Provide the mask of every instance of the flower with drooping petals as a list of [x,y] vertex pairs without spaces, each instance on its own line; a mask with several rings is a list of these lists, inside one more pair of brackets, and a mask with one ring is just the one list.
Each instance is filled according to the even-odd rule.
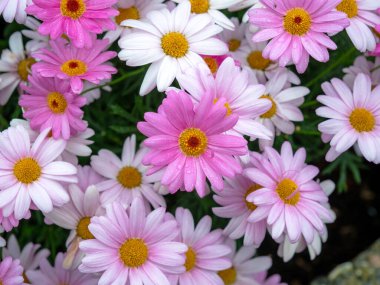
[[153,187],[153,183],[160,181],[162,173],[158,173],[151,175],[147,175],[148,167],[142,164],[142,159],[149,150],[146,148],[141,148],[136,153],[136,135],[126,138],[124,143],[122,155],[120,159],[110,151],[104,149],[99,151],[99,154],[91,157],[91,164],[93,168],[99,175],[103,176],[106,180],[96,185],[101,195],[102,204],[105,205],[117,201],[125,207],[129,206],[136,197],[144,198],[144,200],[150,203],[155,208],[162,206],[166,206],[165,200],[161,195],[157,193]]
[[132,33],[127,34],[120,39],[119,45],[122,50],[119,54],[119,58],[126,61],[126,64],[130,66],[139,66],[151,63],[140,89],[140,95],[145,95],[152,91],[156,86],[160,92],[165,91],[172,83],[178,74],[185,71],[188,68],[204,62],[200,54],[205,55],[225,55],[228,51],[227,45],[218,39],[214,38],[223,29],[212,22],[212,18],[205,14],[199,15],[191,15],[191,7],[188,1],[180,4],[172,11],[165,9],[158,11],[153,11],[147,15],[147,21],[129,20],[124,21],[123,25],[136,29]]
[[32,144],[29,135],[25,128],[20,125],[15,127],[10,127],[1,133],[0,138],[0,189],[0,208],[2,208],[4,216],[8,216],[14,213],[15,218],[19,220],[27,216],[31,205],[35,205],[40,210],[45,213],[52,211],[54,206],[60,206],[69,201],[69,197],[66,191],[59,182],[68,182],[75,183],[77,180],[76,176],[77,170],[73,165],[62,161],[55,161],[58,156],[63,152],[66,144],[64,140],[56,140],[47,137],[50,130],[46,128]]
[[364,56],[358,56],[355,60],[353,65],[347,68],[343,68],[343,71],[345,74],[343,78],[344,82],[352,89],[354,85],[355,80],[358,74],[363,73],[367,75],[371,78],[372,88],[374,88],[380,84],[380,68],[376,68],[380,66],[380,57],[376,57],[374,62],[370,61]]
[[71,136],[86,130],[87,126],[87,122],[83,121],[83,112],[81,109],[86,103],[86,98],[72,92],[69,82],[55,78],[45,78],[38,75],[29,76],[29,84],[23,86],[24,94],[20,96],[19,105],[24,108],[23,117],[29,119],[31,128],[40,132],[47,128],[51,128],[52,136],[56,139],[61,138],[68,140]]
[[12,257],[14,259],[19,259],[24,272],[23,275],[25,283],[29,284],[28,275],[28,270],[36,270],[39,266],[41,261],[46,259],[50,254],[49,250],[45,249],[39,250],[41,245],[37,244],[29,243],[21,250],[16,238],[13,234],[8,238],[7,247],[3,248],[3,252],[2,253],[3,259],[8,256]]
[[185,265],[186,271],[175,276],[170,276],[171,284],[186,285],[191,284],[192,280],[196,280],[200,284],[205,284],[216,285],[223,284],[223,280],[218,274],[219,271],[225,270],[231,267],[231,261],[227,255],[232,251],[227,245],[223,244],[222,230],[215,230],[211,231],[211,218],[208,216],[204,216],[195,227],[193,216],[189,210],[182,208],[177,208],[176,211],[175,216],[180,228],[179,241],[180,241],[187,245],[186,258]]
[[31,40],[27,43],[29,44],[30,42],[33,48],[33,52],[39,49],[44,47],[48,47],[48,43],[50,39],[49,36],[45,36],[41,35],[38,31],[38,29],[41,24],[38,20],[33,17],[27,16],[26,20],[24,24],[28,29],[21,30],[21,33],[27,38]]
[[345,13],[333,10],[341,0],[322,0],[288,1],[282,0],[276,1],[266,0],[262,0],[263,8],[258,8],[252,9],[249,13],[249,18],[251,23],[261,28],[251,39],[255,42],[259,42],[271,40],[263,51],[263,56],[273,61],[279,61],[279,65],[284,67],[291,62],[295,64],[298,72],[304,73],[308,65],[310,56],[321,62],[327,62],[329,59],[328,49],[336,50],[337,46],[326,34],[335,33],[340,32],[350,24]]
[[230,57],[223,61],[214,77],[204,65],[200,65],[196,68],[190,69],[185,73],[178,77],[178,81],[181,87],[185,89],[197,102],[200,102],[204,96],[211,96],[215,102],[221,99],[225,101],[224,105],[227,111],[226,116],[233,114],[237,115],[239,119],[231,132],[229,133],[237,135],[245,135],[250,136],[252,140],[258,138],[268,140],[272,138],[272,133],[255,119],[267,112],[271,107],[271,102],[268,100],[263,100],[259,99],[265,94],[265,86],[250,84],[248,73],[236,65],[233,59]]
[[137,128],[148,137],[143,143],[151,150],[143,158],[143,164],[154,166],[149,171],[149,175],[164,168],[164,173],[161,181],[163,185],[168,186],[169,192],[174,193],[183,187],[188,192],[195,190],[202,198],[206,193],[206,176],[214,189],[220,191],[224,188],[223,177],[231,177],[242,171],[241,164],[233,157],[247,154],[247,141],[242,137],[224,134],[235,126],[239,116],[232,114],[228,116],[224,98],[220,98],[216,103],[211,95],[206,93],[195,107],[190,97],[186,92],[172,90],[167,92],[167,97],[159,108],[158,113],[146,112],[144,116],[145,122],[139,122]]
[[65,256],[63,253],[58,253],[55,259],[54,267],[46,260],[42,260],[39,270],[31,271],[28,272],[28,277],[32,285],[40,285],[44,284],[49,285],[62,285],[60,284],[69,285],[98,285],[98,278],[91,274],[84,274],[78,271],[78,269],[64,269],[63,263]]
[[24,279],[22,275],[23,271],[23,269],[18,259],[14,260],[10,257],[5,257],[0,263],[0,284],[5,285],[23,285],[24,283]]
[[20,24],[24,24],[25,21],[27,16],[25,10],[27,6],[31,1],[32,0],[3,0],[0,4],[0,13],[3,17],[6,22],[10,23],[16,20],[16,22]]
[[376,46],[375,36],[372,32],[371,28],[373,29],[376,25],[380,25],[380,16],[376,15],[376,10],[380,8],[380,4],[378,0],[341,0],[339,4],[336,9],[346,14],[351,24],[345,29],[347,33],[354,45],[358,50],[362,52],[369,51],[373,51]]
[[250,193],[247,197],[247,201],[254,203],[257,208],[250,217],[250,222],[256,222],[264,219],[267,221],[272,237],[276,240],[284,233],[288,236],[290,241],[294,243],[304,237],[309,244],[314,236],[314,229],[321,233],[324,231],[324,221],[331,222],[334,218],[328,210],[322,205],[328,201],[328,199],[320,184],[313,180],[319,171],[317,167],[305,164],[306,152],[304,148],[299,149],[293,154],[291,146],[289,142],[284,142],[279,153],[274,149],[270,147],[266,147],[263,155],[253,152],[251,161],[254,167],[245,169],[244,174],[262,188]]
[[94,43],[91,39],[94,34],[99,34],[106,30],[112,30],[117,28],[111,18],[118,15],[118,11],[112,7],[118,0],[102,0],[101,5],[98,0],[32,0],[33,3],[26,9],[27,13],[34,16],[43,22],[38,29],[39,33],[46,36],[49,35],[54,40],[59,39],[62,35],[66,35],[76,47],[81,48],[85,47],[90,48]]
[[317,115],[329,119],[319,124],[318,128],[322,135],[322,139],[325,143],[329,142],[331,147],[326,156],[326,161],[333,161],[341,154],[357,143],[360,150],[364,157],[370,162],[380,163],[380,108],[380,86],[377,86],[373,91],[370,76],[361,73],[356,77],[352,91],[343,81],[336,78],[332,79],[330,83],[326,82],[321,86],[326,95],[318,96],[317,100],[325,106],[321,107],[316,110]]
[[118,71],[106,61],[110,60],[116,56],[116,52],[110,51],[105,51],[108,45],[108,40],[101,40],[91,39],[94,43],[92,48],[78,48],[62,39],[58,39],[54,41],[50,41],[50,49],[44,48],[33,54],[35,57],[41,60],[41,61],[33,65],[33,72],[37,72],[44,77],[54,77],[65,80],[69,80],[72,91],[79,94],[83,89],[83,80],[88,81],[95,84],[99,84],[103,80],[110,79],[112,74],[114,74]]
[[102,273],[98,284],[110,285],[115,284],[129,284],[133,281],[141,284],[166,285],[170,284],[166,276],[167,273],[180,274],[185,271],[185,253],[188,249],[186,245],[174,240],[178,234],[178,227],[175,219],[165,220],[165,209],[161,207],[147,214],[140,198],[136,198],[127,212],[121,204],[115,203],[108,205],[106,215],[92,218],[89,227],[90,232],[94,235],[95,239],[82,241],[79,248],[86,254],[79,268],[84,273]]
[[[251,193],[261,188],[243,175],[237,175],[231,179],[225,179],[225,187],[222,191],[213,196],[213,199],[221,206],[212,208],[214,214],[219,217],[230,218],[229,222],[223,231],[224,235],[228,236],[232,239],[238,239],[244,236],[244,246],[250,246],[259,247],[264,239],[267,228],[267,224],[265,220],[263,220],[253,223],[249,222],[249,218],[257,208],[256,205],[246,200],[247,196]],[[248,164],[246,168],[250,167]]]

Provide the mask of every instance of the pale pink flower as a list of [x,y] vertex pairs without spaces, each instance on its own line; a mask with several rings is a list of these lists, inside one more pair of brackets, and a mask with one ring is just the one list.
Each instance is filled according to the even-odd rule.
[[361,73],[356,77],[352,91],[343,81],[336,78],[332,79],[331,83],[327,82],[321,85],[325,95],[318,96],[317,100],[325,106],[316,109],[317,115],[329,119],[319,124],[318,128],[322,135],[322,139],[325,143],[329,142],[331,147],[326,156],[326,160],[333,161],[341,154],[357,143],[360,151],[367,160],[376,163],[380,163],[380,85],[372,90],[372,83],[370,77]]
[[185,270],[185,253],[188,249],[185,244],[174,241],[178,234],[178,226],[174,219],[165,220],[165,208],[159,208],[148,214],[146,213],[141,198],[136,198],[127,212],[120,203],[108,204],[106,216],[92,218],[89,227],[90,232],[94,235],[95,239],[80,242],[80,249],[86,254],[79,268],[82,272],[91,273],[101,273],[99,284],[109,285],[114,284],[138,284],[169,285],[166,274],[182,274]]
[[238,116],[234,114],[227,116],[227,109],[223,106],[226,102],[224,98],[220,98],[217,102],[213,103],[214,99],[210,94],[205,94],[199,104],[195,106],[188,94],[183,91],[177,91],[172,90],[167,92],[167,97],[159,108],[158,113],[146,112],[144,116],[145,122],[139,122],[137,127],[144,135],[148,136],[144,143],[150,150],[143,159],[143,164],[155,166],[147,172],[151,174],[164,168],[164,174],[162,178],[162,184],[168,186],[170,192],[174,193],[183,187],[189,192],[195,189],[202,198],[206,193],[206,176],[213,186],[217,190],[223,190],[223,177],[231,177],[242,171],[240,163],[235,159],[235,155],[239,156],[247,154],[247,143],[245,138],[223,134],[232,129],[238,120]]
[[345,74],[343,78],[344,82],[352,89],[354,85],[355,80],[358,74],[363,73],[367,75],[371,78],[372,86],[373,88],[380,84],[380,67],[380,57],[376,57],[374,62],[369,60],[364,56],[358,56],[355,60],[353,65],[347,68],[343,68],[343,71]]
[[[7,232],[11,231],[13,228],[18,227],[19,223],[19,220],[15,218],[14,214],[12,213],[10,216],[6,217],[3,215],[3,211],[1,209],[0,212],[0,224],[3,229]],[[30,210],[23,219],[29,219],[31,216]],[[1,248],[1,244],[0,246]]]
[[279,61],[280,66],[285,66],[290,63],[295,63],[298,73],[303,73],[306,69],[308,65],[310,56],[321,62],[327,62],[329,59],[328,49],[336,50],[337,46],[326,34],[337,33],[341,31],[350,24],[345,13],[336,11],[335,8],[341,0],[316,0],[294,1],[278,0],[280,1],[266,0],[262,0],[263,8],[254,8],[249,13],[249,18],[251,23],[262,29],[251,38],[256,42],[271,40],[263,51],[263,56],[273,61]]
[[255,280],[261,285],[287,285],[287,283],[283,282],[281,282],[281,278],[279,274],[272,275],[268,277],[268,272],[261,272],[255,275]]
[[[44,77],[53,77],[65,80],[69,80],[71,88],[74,93],[80,93],[83,89],[83,81],[87,81],[98,85],[103,80],[110,79],[112,74],[114,74],[118,71],[106,61],[110,60],[116,56],[116,52],[112,51],[106,51],[108,44],[108,40],[97,40],[92,37],[93,45],[91,48],[77,48],[72,43],[68,43],[63,39],[58,39],[54,41],[50,41],[50,49],[44,48],[33,54],[34,57],[41,60],[41,61],[33,65],[32,70],[38,73]],[[78,0],[70,0],[74,1]]]
[[68,37],[74,45],[80,48],[85,47],[89,48],[93,45],[92,34],[99,34],[106,30],[112,30],[117,28],[111,18],[119,14],[117,10],[112,7],[118,0],[103,0],[101,6],[97,0],[32,0],[33,3],[26,9],[27,13],[34,16],[43,22],[37,30],[43,35],[49,35],[54,41],[63,35]]
[[55,161],[58,156],[63,152],[66,142],[62,140],[55,140],[47,137],[49,129],[44,130],[32,144],[28,133],[24,127],[20,126],[11,127],[1,133],[0,138],[0,189],[0,207],[6,217],[14,213],[16,219],[21,219],[27,216],[30,208],[34,205],[40,210],[45,213],[52,211],[54,206],[60,206],[69,201],[69,197],[66,191],[59,182],[68,182],[75,183],[77,180],[76,176],[77,170],[73,165],[62,161]]
[[23,271],[23,269],[18,259],[14,260],[10,257],[5,257],[0,263],[0,283],[4,285],[24,285],[24,279],[22,275]]
[[186,271],[175,276],[170,276],[171,284],[174,285],[183,285],[192,284],[192,280],[196,281],[197,284],[222,285],[224,282],[218,274],[219,271],[225,270],[231,267],[231,261],[227,255],[232,251],[227,245],[223,244],[222,230],[215,230],[211,231],[211,219],[208,215],[203,217],[195,227],[193,216],[189,210],[181,208],[177,208],[175,216],[180,228],[180,233],[178,239],[182,242],[187,245],[186,260],[185,265]]
[[63,261],[66,256],[62,253],[58,253],[56,257],[54,267],[46,260],[42,260],[39,270],[31,271],[28,272],[28,277],[32,285],[40,285],[44,284],[49,285],[98,285],[98,278],[91,274],[84,274],[78,271],[78,269],[73,270],[71,269],[68,270],[63,268]]
[[291,146],[289,142],[284,142],[280,153],[270,147],[266,147],[263,155],[256,153],[252,154],[252,163],[254,167],[245,170],[244,174],[254,182],[262,187],[247,196],[247,201],[254,203],[257,207],[250,217],[250,222],[256,222],[265,219],[267,222],[273,239],[277,239],[284,233],[288,235],[290,242],[295,243],[303,237],[309,244],[314,237],[314,228],[321,234],[324,230],[324,221],[331,221],[334,219],[329,210],[323,205],[329,200],[319,184],[313,180],[319,171],[317,167],[305,164],[306,152],[304,148],[297,150],[294,155]]

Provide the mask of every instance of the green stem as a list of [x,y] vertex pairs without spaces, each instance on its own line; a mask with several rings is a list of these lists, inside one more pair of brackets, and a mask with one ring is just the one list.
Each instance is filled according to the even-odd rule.
[[295,134],[296,133],[297,134],[304,135],[313,136],[317,136],[319,137],[321,135],[320,132],[311,130],[304,130],[300,129],[302,130],[296,130]]
[[309,88],[313,86],[315,84],[321,79],[325,77],[327,75],[338,66],[348,58],[350,57],[355,53],[356,49],[357,48],[353,47],[350,49],[340,57],[336,60],[335,59],[331,65],[330,65],[322,72],[312,80],[308,82],[305,86]]
[[85,90],[80,94],[82,95],[86,93],[96,89],[105,87],[106,86],[110,86],[115,85],[123,81],[128,78],[139,74],[145,71],[147,69],[145,67],[129,72],[126,73],[120,77],[117,78],[112,81],[109,82],[101,85],[95,86],[91,88]]

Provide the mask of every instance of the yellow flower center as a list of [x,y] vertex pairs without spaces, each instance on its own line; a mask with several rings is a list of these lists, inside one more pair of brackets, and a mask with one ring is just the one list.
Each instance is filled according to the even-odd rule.
[[228,43],[229,51],[233,52],[237,50],[240,46],[241,45],[241,41],[236,39],[231,39]]
[[179,146],[181,150],[186,156],[197,157],[203,154],[205,151],[207,147],[208,141],[206,136],[204,132],[197,128],[188,128],[183,131],[180,135],[178,140]]
[[34,58],[28,58],[19,62],[18,66],[17,71],[20,77],[23,81],[27,81],[28,77],[28,76],[31,72],[31,66],[36,62]]
[[130,189],[132,189],[141,185],[142,181],[142,176],[140,172],[134,167],[126,166],[121,169],[118,174],[117,177],[118,182],[125,188]]
[[293,35],[303,36],[304,35],[310,30],[311,24],[311,16],[305,9],[297,7],[299,8],[295,8],[288,10],[285,16],[283,21],[284,29],[289,33]]
[[53,113],[60,114],[64,113],[67,107],[67,102],[65,97],[60,93],[56,92],[51,92],[53,93],[49,93],[47,97],[47,102],[50,109]]
[[60,6],[61,14],[64,16],[69,17],[75,20],[76,20],[82,16],[86,11],[86,5],[84,0],[61,0]]
[[188,250],[185,255],[186,255],[185,267],[187,272],[192,270],[195,267],[196,263],[196,254],[194,250],[190,247],[189,246]]
[[375,118],[371,112],[366,109],[362,108],[357,108],[352,111],[352,112],[349,118],[350,123],[351,125],[356,131],[361,132],[369,132],[373,130],[375,126],[376,120],[375,122]]
[[134,6],[132,6],[132,7],[124,9],[125,8],[120,8],[118,9],[119,13],[119,15],[115,18],[118,25],[119,25],[125,20],[130,19],[139,20],[140,18],[140,14],[138,9]]
[[[30,281],[27,277],[24,271],[23,273],[24,283],[29,284],[30,284]],[[0,285],[2,285],[2,283],[0,280]]]
[[261,189],[263,187],[261,186],[256,184],[252,184],[247,190],[244,196],[244,201],[246,205],[249,210],[254,211],[257,207],[254,203],[247,201],[247,199],[248,195],[257,190]]
[[[226,115],[226,117],[232,114],[232,110],[228,102],[227,101],[224,105],[224,106],[227,110]],[[213,102],[215,104],[218,100],[218,98],[215,98]]]
[[29,157],[18,160],[16,163],[13,170],[15,176],[18,181],[25,184],[29,184],[34,182],[40,178],[41,174],[41,168],[40,166],[35,159]]
[[215,58],[209,57],[205,57],[203,58],[204,60],[208,66],[211,72],[214,74],[217,72],[218,68],[219,67],[217,62]]
[[85,240],[89,239],[93,239],[95,238],[91,232],[89,231],[88,227],[91,221],[91,217],[84,217],[78,222],[76,230],[77,236]]
[[267,69],[271,63],[271,61],[270,60],[263,57],[261,51],[253,51],[248,55],[247,60],[248,63],[252,69],[260,70],[264,70],[263,71]]
[[176,58],[180,58],[184,57],[187,53],[189,49],[189,43],[185,36],[181,33],[177,32],[170,32],[166,34],[161,38],[161,45],[164,52],[166,54],[172,57]]
[[235,283],[237,278],[237,273],[235,268],[233,267],[230,268],[222,271],[217,272],[219,273],[218,274],[222,280],[223,280],[225,285],[231,285]]
[[119,250],[119,254],[122,261],[124,262],[125,266],[133,268],[139,267],[143,265],[147,260],[148,258],[148,248],[144,241],[141,239],[137,238],[133,238],[125,241]]
[[380,32],[376,29],[374,28],[372,29],[375,35],[379,38],[380,38]]
[[83,75],[87,70],[87,65],[83,61],[75,59],[73,59],[67,61],[61,65],[61,71],[68,75],[69,76],[76,76]]
[[208,12],[208,11],[210,7],[209,0],[190,0],[191,6],[191,12],[194,13],[199,14]]
[[352,18],[357,16],[358,14],[358,6],[356,0],[344,0],[335,8],[339,11],[343,12],[347,14],[348,18]]
[[272,104],[270,109],[265,113],[260,116],[261,118],[265,118],[267,119],[271,118],[276,114],[277,110],[277,106],[275,102],[271,96],[269,95],[264,95],[259,98],[266,99],[268,99],[271,103]]
[[296,193],[298,186],[295,182],[288,178],[285,178],[277,184],[276,192],[284,203],[287,204],[295,206],[298,202],[300,199],[300,194],[301,193],[297,192]]

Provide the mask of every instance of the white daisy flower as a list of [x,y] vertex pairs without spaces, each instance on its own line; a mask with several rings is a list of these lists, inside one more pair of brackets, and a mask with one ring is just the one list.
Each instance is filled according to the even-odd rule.
[[343,68],[343,73],[344,71],[345,75],[343,79],[347,84],[350,88],[353,88],[355,79],[356,78],[358,74],[363,73],[367,75],[371,78],[372,86],[373,88],[380,84],[380,68],[375,69],[376,67],[380,67],[380,57],[375,57],[375,62],[370,61],[364,56],[360,56],[355,59],[355,60],[353,65],[347,68]]
[[128,33],[120,39],[119,44],[122,50],[119,54],[120,60],[126,60],[127,65],[132,66],[139,66],[152,63],[149,68],[146,74],[140,90],[140,95],[145,95],[154,89],[157,84],[158,91],[163,92],[168,88],[177,76],[191,66],[195,66],[200,63],[205,64],[200,54],[205,55],[222,55],[227,53],[228,49],[225,43],[220,40],[213,37],[222,31],[222,28],[212,23],[212,18],[206,14],[196,15],[191,15],[191,7],[188,1],[180,4],[171,12],[166,9],[150,12],[147,16],[148,22],[133,20],[127,20],[123,22],[123,25],[132,27],[136,29],[132,33]]
[[220,38],[227,44],[229,49],[229,53],[233,56],[235,52],[239,51],[242,46],[246,45],[245,40],[246,42],[245,36],[248,25],[247,23],[240,23],[238,18],[231,18],[231,20],[234,24],[235,26],[235,30],[231,31],[226,29],[220,34]]
[[209,14],[213,19],[215,23],[226,29],[233,30],[235,27],[233,22],[225,15],[221,12],[219,10],[228,8],[235,4],[237,0],[173,0],[173,2],[180,3],[187,2],[191,4],[191,12],[197,14]]
[[166,4],[163,4],[164,0],[119,0],[115,7],[119,10],[119,15],[115,17],[115,21],[117,25],[116,30],[111,31],[107,31],[104,37],[109,40],[110,44],[114,42],[122,36],[129,32],[130,32],[130,28],[121,25],[123,21],[130,19],[139,20],[144,20],[147,14],[152,11],[157,11],[166,8]]
[[26,14],[25,10],[28,4],[30,4],[31,0],[1,0],[0,3],[0,15],[2,14],[5,21],[9,23],[13,22],[15,19],[17,23],[22,24],[25,22],[27,14]]
[[100,150],[98,154],[91,157],[91,165],[96,172],[108,180],[96,184],[97,188],[101,194],[101,201],[104,206],[115,201],[119,202],[125,207],[130,206],[134,198],[139,197],[150,203],[155,208],[166,205],[164,198],[154,189],[153,184],[161,180],[162,172],[159,171],[151,175],[147,175],[149,168],[141,163],[144,156],[149,150],[145,148],[140,148],[136,153],[136,136],[134,135],[125,139],[121,159],[118,158],[115,154],[108,150]]
[[26,82],[30,73],[32,65],[36,62],[34,58],[30,56],[31,51],[30,46],[26,46],[26,50],[25,52],[21,33],[17,32],[12,34],[9,40],[10,49],[6,49],[2,51],[0,62],[0,105],[5,105],[16,88],[19,86],[20,82]]
[[377,0],[342,0],[340,4],[336,7],[338,11],[346,13],[348,18],[350,21],[350,25],[346,29],[347,33],[352,41],[354,45],[358,50],[362,52],[369,51],[373,51],[376,46],[376,42],[375,37],[371,29],[380,24],[380,16],[376,12],[377,9],[380,8],[380,2]]

